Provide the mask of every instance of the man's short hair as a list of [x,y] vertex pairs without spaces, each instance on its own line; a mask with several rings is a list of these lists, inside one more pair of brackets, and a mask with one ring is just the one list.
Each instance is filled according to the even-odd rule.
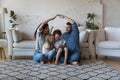
[[68,22],[65,24],[71,26],[71,24],[72,23]]

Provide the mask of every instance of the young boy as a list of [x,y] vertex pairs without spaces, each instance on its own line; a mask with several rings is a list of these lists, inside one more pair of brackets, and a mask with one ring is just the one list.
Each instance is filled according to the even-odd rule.
[[54,45],[57,50],[56,61],[55,59],[55,64],[58,64],[59,57],[60,57],[64,49],[65,54],[64,63],[64,65],[67,65],[68,51],[68,49],[65,44],[66,44],[65,40],[61,38],[62,33],[61,32],[61,31],[57,29],[57,30],[54,31],[53,34],[55,40]]

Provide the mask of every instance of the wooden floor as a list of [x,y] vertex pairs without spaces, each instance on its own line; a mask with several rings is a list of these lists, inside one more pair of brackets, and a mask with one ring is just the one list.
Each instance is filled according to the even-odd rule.
[[[120,57],[109,57],[105,58],[105,56],[98,56],[98,59],[97,60],[101,60],[107,64],[115,69],[120,72]],[[95,60],[96,60],[95,56],[95,54],[94,49],[92,53],[91,56],[92,54],[92,59]]]
[[112,67],[120,72],[120,58],[111,57],[111,58],[106,59],[102,59],[103,61]]
[[105,62],[107,64],[113,68],[120,72],[120,58],[116,57],[109,57],[105,58],[104,56],[99,56],[99,58],[97,59],[93,58],[93,60],[97,60]]

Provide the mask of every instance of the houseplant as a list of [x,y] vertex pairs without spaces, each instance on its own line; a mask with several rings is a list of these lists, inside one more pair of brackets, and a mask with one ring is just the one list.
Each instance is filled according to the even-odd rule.
[[17,19],[17,17],[13,10],[11,10],[9,15],[10,19],[9,21],[11,25],[11,28],[16,28],[17,24],[18,25],[16,21]]
[[100,29],[99,28],[97,24],[96,25],[94,19],[96,15],[93,13],[88,13],[87,16],[86,27],[89,29],[96,30]]

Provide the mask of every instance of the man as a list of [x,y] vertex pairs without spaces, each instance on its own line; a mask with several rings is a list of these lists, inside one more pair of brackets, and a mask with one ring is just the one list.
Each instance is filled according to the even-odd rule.
[[57,15],[62,18],[67,20],[68,22],[66,24],[66,31],[67,32],[63,33],[62,38],[65,39],[66,43],[67,46],[69,50],[68,59],[68,63],[75,65],[79,65],[80,57],[80,53],[79,38],[79,32],[78,27],[74,20],[66,16],[59,14]]

